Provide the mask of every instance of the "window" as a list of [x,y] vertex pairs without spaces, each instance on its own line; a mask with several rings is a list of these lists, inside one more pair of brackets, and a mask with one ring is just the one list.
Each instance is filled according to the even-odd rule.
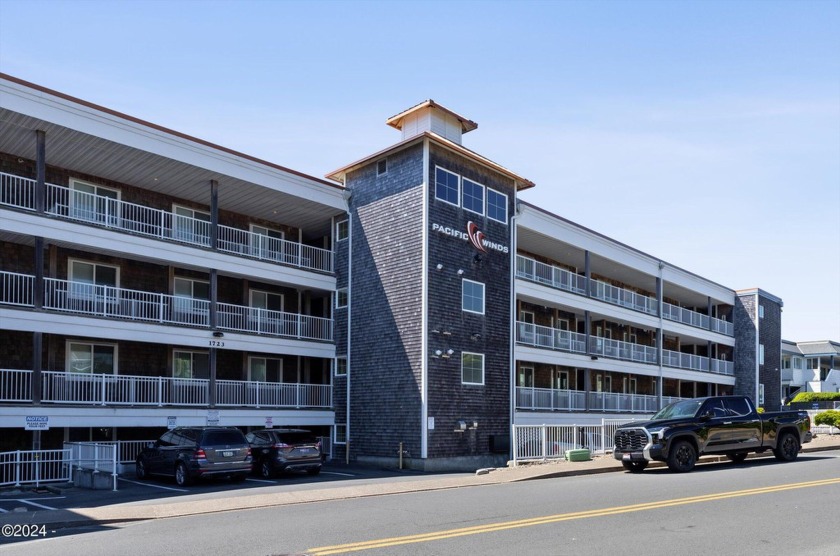
[[436,175],[435,194],[436,198],[451,204],[458,206],[459,202],[459,176],[441,168],[436,168]]
[[117,289],[119,282],[119,271],[118,267],[74,260],[69,260],[69,297],[74,309],[85,310],[95,310],[94,306],[78,306],[77,303],[88,302],[109,302],[116,303]]
[[349,221],[346,219],[336,222],[336,241],[341,241],[346,240],[349,236]]
[[518,386],[530,388],[534,386],[534,371],[533,367],[520,367],[519,371],[518,380]]
[[252,308],[261,309],[269,311],[276,311],[280,312],[284,311],[284,296],[280,294],[256,290],[250,290],[250,305]]
[[782,368],[785,369],[791,369],[791,360],[790,356],[784,356],[782,360]]
[[759,318],[764,318],[764,306],[760,304],[759,303],[758,310]]
[[210,291],[209,282],[200,281],[176,277],[174,283],[173,317],[176,322],[182,322],[188,324],[209,325]]
[[377,176],[379,176],[387,173],[388,166],[387,163],[387,159],[382,159],[377,162]]
[[490,219],[507,224],[507,196],[494,190],[487,188],[487,215]]
[[802,369],[802,358],[798,357],[794,357],[793,360],[793,368],[796,369]]
[[75,180],[70,180],[70,217],[78,219],[102,223],[108,225],[119,225],[119,206],[120,192],[117,190]]
[[333,443],[342,445],[346,444],[347,438],[346,434],[347,432],[347,424],[335,424],[333,431],[334,434]]
[[765,361],[765,354],[764,345],[760,343],[759,348],[759,364],[763,365]]
[[569,382],[568,371],[556,370],[554,372],[553,388],[561,390],[569,390]]
[[807,368],[807,369],[812,370],[820,369],[819,368],[819,358],[806,358]]
[[485,284],[464,279],[462,281],[462,310],[468,312],[480,314],[484,314],[484,294]]
[[281,260],[283,249],[284,232],[252,224],[250,227],[251,233],[249,237],[251,250],[251,255],[264,259],[275,260]]
[[343,356],[338,356],[334,361],[334,374],[337,376],[347,376],[347,358]]
[[346,288],[342,288],[337,290],[335,294],[335,308],[346,308],[348,304],[348,296]]
[[173,378],[196,378],[205,379],[209,378],[209,354],[205,352],[173,351]]
[[282,359],[278,359],[259,357],[249,357],[248,380],[258,382],[272,382],[276,383],[282,381],[283,363]]
[[462,384],[467,384],[484,385],[484,355],[480,354],[463,352],[461,357],[462,361],[461,369],[462,375]]
[[210,223],[211,217],[209,213],[175,205],[173,208],[173,235],[174,239],[180,240],[191,243],[206,245],[210,245]]
[[463,208],[472,212],[482,215],[484,214],[484,186],[465,178],[462,181],[463,185],[462,200],[462,204]]
[[116,374],[117,370],[117,347],[114,345],[85,343],[79,342],[67,342],[67,361],[66,368],[68,372],[76,373],[99,374]]

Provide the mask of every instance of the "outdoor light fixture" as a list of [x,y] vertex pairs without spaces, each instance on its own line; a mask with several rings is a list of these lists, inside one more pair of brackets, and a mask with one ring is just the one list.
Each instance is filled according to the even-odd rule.
[[212,333],[213,337],[219,338],[224,337],[224,333],[220,331],[215,331]]
[[439,270],[439,271],[443,269],[443,265],[439,263],[436,265],[436,269]]
[[464,274],[464,270],[463,269],[459,269],[457,272],[458,275],[462,275]]
[[467,425],[466,421],[462,420],[460,420],[456,422],[456,427],[453,432],[460,433],[464,433],[467,429]]
[[481,334],[479,333],[473,333],[472,335],[471,333],[471,338],[476,341],[481,339]]
[[454,354],[454,350],[452,349],[448,349],[446,353],[450,356]]
[[442,355],[442,351],[440,350],[435,350],[434,354],[436,355],[434,356],[440,357]]

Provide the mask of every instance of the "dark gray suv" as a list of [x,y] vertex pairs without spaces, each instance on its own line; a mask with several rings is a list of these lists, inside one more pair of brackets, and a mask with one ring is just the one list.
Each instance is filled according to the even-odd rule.
[[159,440],[143,449],[136,459],[136,475],[138,479],[146,479],[149,475],[173,476],[178,485],[184,486],[201,477],[228,477],[237,482],[245,480],[252,467],[251,449],[242,432],[238,429],[231,427],[177,427],[163,434]]
[[299,429],[280,429],[266,429],[249,432],[246,437],[252,449],[254,470],[266,478],[270,478],[282,472],[294,470],[304,470],[311,475],[319,475],[322,463],[321,443],[310,431]]

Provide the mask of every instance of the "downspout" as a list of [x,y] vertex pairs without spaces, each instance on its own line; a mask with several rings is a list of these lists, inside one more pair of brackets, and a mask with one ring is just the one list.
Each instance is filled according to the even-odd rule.
[[518,201],[514,198],[515,213],[510,219],[511,239],[511,259],[510,278],[511,282],[510,317],[510,361],[509,365],[510,371],[510,399],[509,403],[510,421],[510,448],[509,457],[514,460],[516,453],[514,444],[515,438],[516,386],[516,378],[517,374],[515,353],[517,322],[516,301],[516,265],[518,232],[517,223],[521,207]]
[[[347,335],[346,358],[347,362],[346,383],[346,411],[345,434],[345,463],[349,465],[350,461],[350,438],[351,384],[352,368],[351,359],[352,329],[351,325],[352,317],[352,287],[353,219],[350,210],[351,194],[346,197],[347,203],[348,225],[347,261],[348,267],[347,292]],[[335,248],[333,251],[333,257],[335,257]]]
[[428,457],[428,436],[429,432],[428,425],[429,410],[428,403],[428,387],[429,383],[428,370],[428,245],[429,166],[430,158],[428,138],[423,140],[423,182],[421,186],[423,198],[422,203],[422,232],[421,281],[421,357],[420,365],[421,375],[421,436],[420,457],[425,461]]
[[658,385],[657,389],[658,393],[658,405],[661,409],[663,405],[664,379],[663,352],[663,343],[664,339],[663,330],[664,322],[663,318],[664,302],[664,280],[663,275],[664,263],[659,260],[658,265],[659,272],[657,283],[657,288],[658,314],[659,320],[657,332],[657,355],[659,375]]

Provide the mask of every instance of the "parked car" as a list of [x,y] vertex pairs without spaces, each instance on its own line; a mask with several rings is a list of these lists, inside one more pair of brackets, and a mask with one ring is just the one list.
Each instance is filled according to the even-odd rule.
[[297,429],[264,429],[247,433],[246,438],[252,450],[254,472],[258,473],[267,479],[288,470],[304,470],[311,475],[316,475],[320,473],[322,463],[321,444],[314,434],[307,430]]
[[228,477],[235,482],[243,481],[251,471],[252,465],[251,449],[243,434],[239,429],[231,427],[177,427],[161,435],[160,439],[144,448],[136,459],[136,475],[138,479],[145,479],[151,475],[172,476],[178,485],[184,486],[201,477]]

